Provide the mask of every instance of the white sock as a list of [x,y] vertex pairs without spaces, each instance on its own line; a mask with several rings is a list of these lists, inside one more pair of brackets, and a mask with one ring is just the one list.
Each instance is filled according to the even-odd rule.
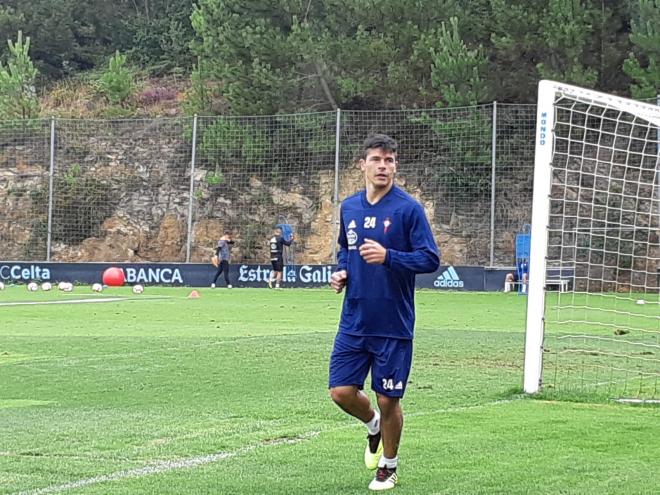
[[389,469],[396,469],[397,467],[398,459],[398,455],[393,458],[387,458],[383,455],[380,459],[378,463],[378,467],[381,468],[381,467],[385,467]]
[[379,411],[375,410],[374,411],[374,415],[372,419],[368,422],[365,423],[369,432],[370,435],[374,435],[380,431],[380,415]]
[[504,288],[504,292],[510,292],[512,287],[512,284],[509,282],[505,282]]

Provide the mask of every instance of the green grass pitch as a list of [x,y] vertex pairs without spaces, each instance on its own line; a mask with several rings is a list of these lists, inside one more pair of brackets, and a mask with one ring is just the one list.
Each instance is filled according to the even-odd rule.
[[[0,494],[365,494],[372,475],[361,463],[366,430],[331,403],[327,393],[327,366],[342,299],[330,290],[202,289],[200,299],[188,299],[189,288],[148,288],[142,296],[133,296],[128,288],[106,290],[100,296],[81,286],[69,294],[58,292],[28,294],[22,286],[0,291]],[[633,407],[606,401],[584,402],[524,398],[521,393],[526,298],[514,294],[421,292],[416,293],[418,313],[413,371],[403,406],[406,419],[400,454],[398,494],[658,494],[660,480],[660,407]],[[5,303],[71,301],[90,298],[94,303],[11,305]],[[114,302],[99,301],[111,297],[124,298]]]

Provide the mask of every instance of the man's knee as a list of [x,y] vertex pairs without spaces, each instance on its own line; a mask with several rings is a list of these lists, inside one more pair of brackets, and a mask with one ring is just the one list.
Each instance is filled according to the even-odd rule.
[[377,394],[377,403],[382,415],[386,416],[395,412],[399,410],[400,398],[395,398],[389,397],[381,394]]
[[329,393],[331,398],[335,403],[340,404],[345,404],[353,400],[355,396],[357,391],[356,387],[350,386],[340,386],[338,387],[333,387],[329,389]]

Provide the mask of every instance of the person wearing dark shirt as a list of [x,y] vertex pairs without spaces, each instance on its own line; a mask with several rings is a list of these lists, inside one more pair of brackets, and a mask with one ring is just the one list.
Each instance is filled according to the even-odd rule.
[[215,288],[218,277],[223,273],[227,288],[230,289],[232,288],[229,277],[229,264],[232,244],[234,244],[230,231],[226,230],[218,242],[216,249],[216,255],[219,261],[216,273],[211,284],[211,288]]
[[290,246],[293,241],[293,235],[291,238],[287,239],[283,236],[282,229],[277,227],[273,236],[269,240],[270,258],[272,269],[268,283],[269,288],[273,289],[273,282],[275,282],[275,289],[281,289],[282,277],[284,266],[284,259],[283,254],[284,246]]
[[[377,133],[364,142],[359,162],[367,187],[341,203],[338,262],[337,270],[331,275],[331,287],[338,293],[345,289],[342,313],[329,364],[329,389],[331,398],[341,409],[365,423],[368,431],[364,460],[368,469],[376,469],[375,477],[368,486],[372,490],[392,489],[397,483],[397,455],[404,421],[400,401],[404,394],[412,361],[413,332],[415,319],[414,292],[416,274],[436,271],[439,265],[439,252],[423,208],[416,200],[393,183],[397,167],[397,142],[388,136]],[[373,407],[369,398],[362,390],[369,370],[371,374],[371,386],[376,395],[378,410]]]

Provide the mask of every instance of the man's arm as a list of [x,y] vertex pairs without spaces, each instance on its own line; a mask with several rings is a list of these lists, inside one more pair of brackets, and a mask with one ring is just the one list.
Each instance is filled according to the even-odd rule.
[[340,210],[340,227],[338,239],[339,249],[337,256],[337,269],[331,276],[330,286],[338,293],[340,293],[346,285],[347,281],[347,265],[348,253],[347,249],[348,245],[344,227],[342,211]]
[[345,270],[347,269],[348,249],[348,244],[346,235],[344,227],[343,214],[343,210],[340,210],[340,220],[338,240],[339,250],[337,254],[337,271]]
[[411,214],[409,237],[412,248],[411,252],[399,251],[392,249],[388,249],[383,264],[392,269],[403,269],[411,271],[415,273],[427,273],[435,271],[439,266],[440,258],[440,254],[427,219],[421,205],[416,205]]

